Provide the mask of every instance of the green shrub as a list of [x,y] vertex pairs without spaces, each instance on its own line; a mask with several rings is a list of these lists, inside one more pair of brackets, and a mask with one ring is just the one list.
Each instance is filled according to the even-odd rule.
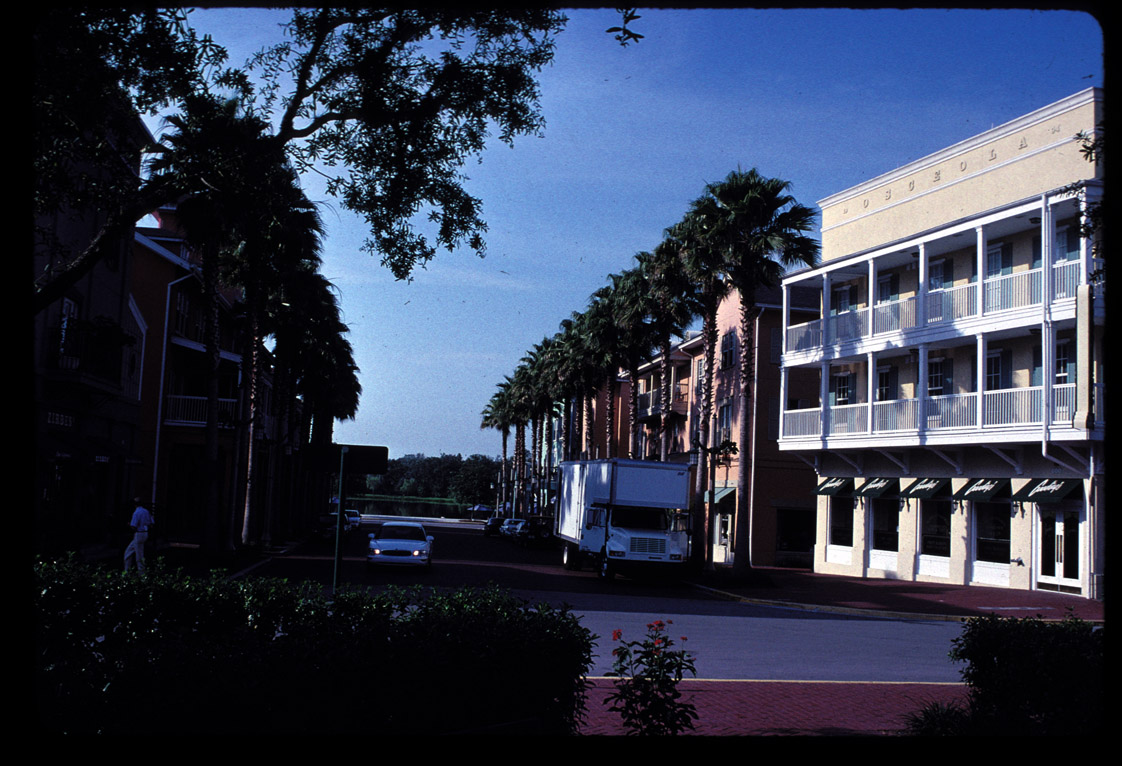
[[330,600],[318,585],[265,579],[188,578],[154,563],[145,578],[70,561],[36,562],[34,584],[36,641],[35,686],[40,726],[47,731],[78,733],[130,733],[139,713],[147,733],[354,733],[390,735],[493,732],[574,733],[585,711],[586,674],[591,661],[593,637],[568,610],[527,604],[495,588],[440,593],[399,589],[377,594],[344,590]]
[[1037,618],[1004,618],[991,615],[967,620],[949,655],[954,660],[967,663],[960,673],[969,690],[966,708],[930,706],[909,719],[909,733],[924,734],[1070,735],[1101,733],[1104,721],[1104,629],[1070,616],[1060,622],[1047,622]]

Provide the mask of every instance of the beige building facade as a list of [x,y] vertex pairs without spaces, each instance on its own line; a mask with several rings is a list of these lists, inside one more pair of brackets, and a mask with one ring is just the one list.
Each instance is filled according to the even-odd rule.
[[1104,92],[1091,88],[821,201],[822,264],[784,278],[783,292],[817,290],[819,317],[807,322],[784,309],[782,386],[795,374],[817,373],[818,397],[798,404],[785,394],[778,448],[811,463],[818,476],[814,568],[821,573],[1063,591],[1101,598],[1104,590],[1105,511],[1103,331],[1105,282],[1100,255],[1080,225],[1086,210],[1102,198],[1102,169],[1084,156],[1077,134],[1095,135],[1102,120]]

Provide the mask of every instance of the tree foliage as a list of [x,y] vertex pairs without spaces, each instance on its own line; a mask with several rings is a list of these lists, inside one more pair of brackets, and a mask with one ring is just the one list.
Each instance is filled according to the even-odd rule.
[[[481,153],[492,131],[504,142],[542,129],[536,74],[553,58],[553,39],[567,19],[550,9],[437,9],[316,8],[294,10],[285,41],[260,52],[245,69],[221,69],[225,52],[189,29],[183,14],[126,10],[82,13],[69,20],[52,14],[36,26],[36,205],[95,204],[110,222],[84,250],[37,282],[36,313],[54,301],[107,254],[126,226],[190,190],[163,181],[123,179],[111,193],[71,179],[69,171],[79,158],[103,169],[119,161],[119,153],[104,149],[113,134],[111,116],[135,125],[135,111],[173,103],[183,119],[189,101],[230,88],[241,105],[270,127],[267,140],[286,153],[299,172],[314,170],[328,176],[328,192],[366,220],[370,233],[365,245],[400,279],[407,279],[441,248],[469,247],[483,255],[485,226],[480,201],[466,191],[463,165]],[[80,145],[100,149],[69,157],[68,142],[87,135]],[[89,71],[94,85],[72,84],[66,78]],[[117,111],[114,90],[133,94]]]

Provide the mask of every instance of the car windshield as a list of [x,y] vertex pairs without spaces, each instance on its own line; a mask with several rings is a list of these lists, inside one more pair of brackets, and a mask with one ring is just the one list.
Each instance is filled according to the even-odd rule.
[[386,525],[381,528],[377,535],[378,539],[410,540],[411,541],[424,541],[426,538],[424,530],[418,527],[399,525]]

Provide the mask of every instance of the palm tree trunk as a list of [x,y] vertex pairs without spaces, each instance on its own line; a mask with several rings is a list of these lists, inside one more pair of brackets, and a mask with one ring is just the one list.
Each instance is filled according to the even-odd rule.
[[639,454],[638,421],[638,372],[637,367],[633,367],[629,372],[630,381],[629,400],[629,457],[635,459],[643,457]]
[[614,370],[610,375],[607,384],[605,415],[606,447],[606,457],[610,459],[616,456],[614,432],[615,424],[615,414],[614,410],[616,398],[617,376]]
[[224,531],[220,481],[222,474],[219,458],[218,424],[220,353],[219,300],[218,296],[217,253],[215,247],[211,246],[203,249],[203,282],[207,313],[206,333],[207,375],[207,401],[205,431],[205,462],[207,469],[206,506],[204,510],[203,539],[204,550],[211,554],[230,550],[229,537]]
[[251,291],[248,299],[249,326],[248,341],[251,345],[249,352],[249,365],[246,374],[249,387],[246,459],[245,494],[240,538],[243,545],[249,545],[254,497],[254,468],[256,425],[257,419],[258,371],[259,367],[258,348],[259,317],[255,292]]
[[[700,558],[703,563],[707,565],[711,562],[710,529],[710,516],[704,500],[709,476],[708,463],[715,458],[708,452],[715,447],[711,426],[714,404],[713,398],[715,375],[714,365],[716,356],[717,332],[716,320],[717,302],[712,302],[706,309],[702,332],[704,345],[704,378],[699,419],[698,440],[701,447],[695,480],[694,511],[695,528],[702,531],[702,543],[700,552],[695,549],[695,558]],[[708,487],[710,492],[715,492],[715,487]]]
[[671,348],[669,336],[664,336],[661,345],[661,352],[662,358],[660,384],[660,460],[666,463],[669,453],[669,440],[671,404],[671,362],[670,358]]
[[752,455],[750,444],[752,431],[755,427],[754,417],[755,331],[759,311],[754,305],[754,294],[742,292],[740,312],[740,335],[742,339],[740,361],[740,371],[741,411],[739,415],[739,450],[737,480],[737,496],[733,572],[734,576],[744,576],[752,570],[751,551],[751,539],[753,508],[752,488],[749,474]]

